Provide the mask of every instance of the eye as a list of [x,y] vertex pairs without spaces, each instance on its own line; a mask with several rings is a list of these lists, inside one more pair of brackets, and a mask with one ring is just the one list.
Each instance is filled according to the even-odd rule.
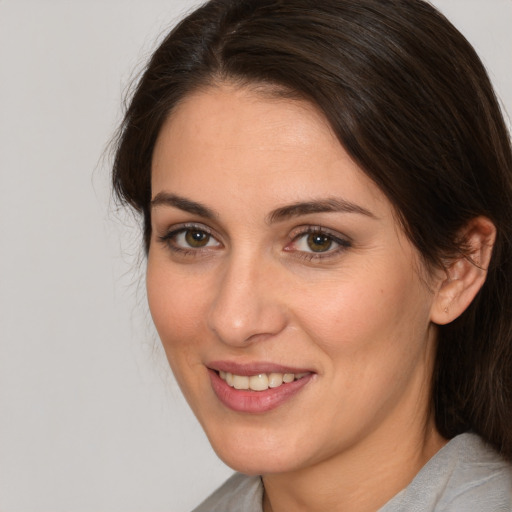
[[202,230],[198,229],[186,229],[175,235],[175,243],[181,247],[200,248],[218,245],[218,242],[208,233]]
[[309,249],[314,252],[326,252],[330,250],[335,242],[333,240],[330,236],[322,233],[311,233],[302,236],[299,240],[300,242],[299,250],[305,250]]
[[160,241],[164,243],[172,250],[176,252],[186,252],[188,253],[207,248],[215,248],[221,246],[220,242],[208,231],[203,228],[194,226],[186,227],[183,226],[176,229],[173,229],[163,236],[159,237]]
[[293,238],[292,243],[285,248],[286,251],[295,251],[303,254],[309,258],[324,257],[334,255],[350,247],[351,245],[350,241],[344,238],[340,235],[336,235],[327,231],[323,228],[317,227],[310,227],[297,234]]

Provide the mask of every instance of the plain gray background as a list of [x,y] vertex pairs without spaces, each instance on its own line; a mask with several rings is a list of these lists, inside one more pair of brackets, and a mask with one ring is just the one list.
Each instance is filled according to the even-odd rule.
[[[172,379],[147,313],[143,283],[144,261],[137,264],[139,233],[131,215],[116,211],[110,200],[108,161],[103,158],[106,145],[121,116],[121,93],[174,20],[199,3],[185,0],[0,0],[0,512],[187,512],[232,472],[217,460]],[[512,114],[512,30],[512,0],[436,0],[437,4],[471,41],[486,63],[506,110]]]

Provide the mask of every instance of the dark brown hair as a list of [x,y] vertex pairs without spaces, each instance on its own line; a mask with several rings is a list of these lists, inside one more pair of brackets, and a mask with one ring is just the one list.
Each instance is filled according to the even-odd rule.
[[420,0],[212,0],[188,16],[168,35],[152,57],[134,93],[119,132],[113,172],[113,186],[117,196],[143,214],[146,251],[150,243],[151,162],[154,145],[163,122],[182,99],[196,89],[225,81],[276,86],[313,103],[324,113],[342,145],[393,203],[404,229],[429,266],[440,266],[446,257],[460,256],[465,247],[458,234],[470,219],[484,214],[497,227],[497,237],[485,284],[469,308],[453,323],[440,327],[433,385],[433,402],[438,430],[448,439],[469,429],[479,434],[504,455],[512,460],[512,157],[510,137],[484,67],[470,44],[432,5]]

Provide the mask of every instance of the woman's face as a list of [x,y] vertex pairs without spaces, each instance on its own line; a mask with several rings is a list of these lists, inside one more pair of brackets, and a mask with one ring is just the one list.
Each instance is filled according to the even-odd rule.
[[152,161],[152,235],[148,259],[147,285],[150,310],[177,381],[219,456],[235,469],[251,474],[275,473],[304,468],[360,448],[386,446],[391,450],[417,428],[423,429],[429,418],[429,402],[435,334],[429,315],[435,298],[416,252],[395,219],[391,204],[374,183],[358,168],[334,136],[323,116],[307,102],[272,98],[250,90],[226,85],[191,94],[178,106],[161,130]]

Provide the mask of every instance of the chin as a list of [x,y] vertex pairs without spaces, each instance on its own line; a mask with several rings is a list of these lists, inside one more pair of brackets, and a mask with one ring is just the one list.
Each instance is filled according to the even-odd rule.
[[211,444],[218,457],[227,465],[236,471],[249,475],[258,475],[284,473],[301,468],[301,462],[298,458],[299,453],[302,459],[304,455],[304,446],[296,442],[287,435],[281,436],[279,432],[273,431],[269,432],[264,429],[258,432],[254,429],[242,430],[225,429],[219,436],[216,432],[206,432]]
[[238,452],[230,453],[215,450],[220,459],[227,465],[236,471],[250,476],[257,475],[280,474],[289,472],[298,469],[295,461],[290,460],[281,453],[276,453],[273,455],[263,454],[255,448],[251,451],[242,453]]

